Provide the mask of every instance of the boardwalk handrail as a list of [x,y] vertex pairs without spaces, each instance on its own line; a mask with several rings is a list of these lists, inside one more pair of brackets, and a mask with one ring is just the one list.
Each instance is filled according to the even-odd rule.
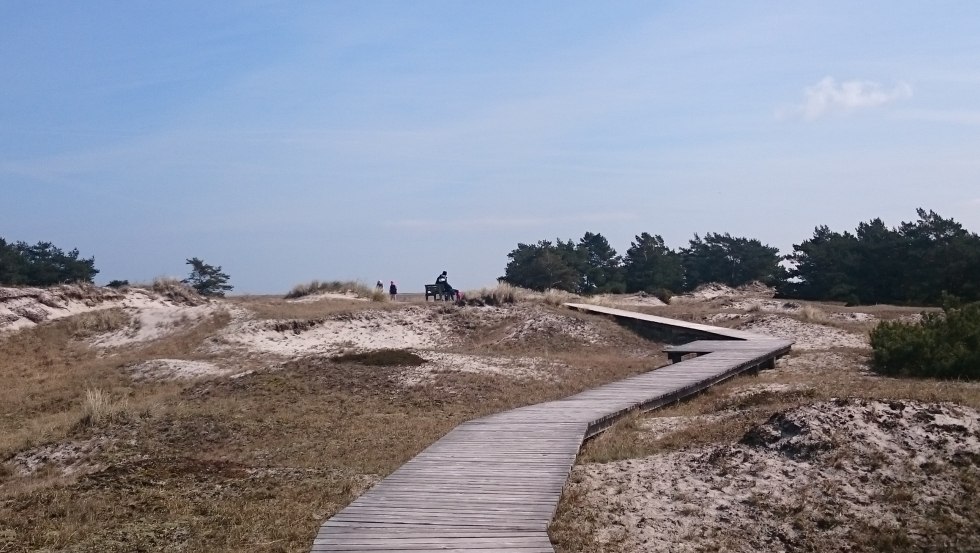
[[[311,551],[382,551],[415,553],[424,551],[554,553],[547,533],[564,485],[583,440],[601,431],[632,411],[652,409],[681,399],[746,370],[772,365],[774,359],[788,352],[792,342],[761,335],[586,304],[567,304],[573,308],[664,326],[715,338],[666,349],[676,363],[558,400],[506,411],[461,424],[322,524]],[[681,360],[680,355],[697,354],[696,358]]]

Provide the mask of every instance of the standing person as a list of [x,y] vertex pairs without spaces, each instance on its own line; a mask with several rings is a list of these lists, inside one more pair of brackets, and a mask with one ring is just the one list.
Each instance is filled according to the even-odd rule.
[[389,290],[391,300],[395,300],[397,293],[397,287],[393,280],[392,282],[391,280]]
[[383,285],[382,281],[378,280],[376,284],[376,290],[379,292],[383,292]]

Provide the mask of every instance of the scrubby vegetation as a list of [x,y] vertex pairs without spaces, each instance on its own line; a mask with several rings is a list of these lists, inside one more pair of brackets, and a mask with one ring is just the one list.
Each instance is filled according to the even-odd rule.
[[871,333],[871,343],[873,350],[872,367],[879,373],[896,376],[980,380],[980,301],[959,307],[947,304],[942,313],[924,313],[921,322],[886,321],[879,324]]

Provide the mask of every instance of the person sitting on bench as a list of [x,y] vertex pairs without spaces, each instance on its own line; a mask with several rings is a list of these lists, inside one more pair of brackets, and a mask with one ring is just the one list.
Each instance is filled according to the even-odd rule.
[[443,299],[446,300],[450,299],[454,294],[454,290],[448,282],[447,277],[447,271],[443,271],[437,278],[435,282],[438,291],[443,295]]

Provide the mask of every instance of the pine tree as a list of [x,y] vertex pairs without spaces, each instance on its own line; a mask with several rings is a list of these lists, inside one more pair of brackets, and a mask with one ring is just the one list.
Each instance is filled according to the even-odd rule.
[[215,267],[207,264],[195,257],[186,261],[186,263],[192,266],[192,271],[187,279],[182,280],[183,283],[191,285],[197,292],[204,296],[212,296],[223,297],[226,291],[232,290],[233,286],[227,284],[230,277],[221,271],[221,266]]

